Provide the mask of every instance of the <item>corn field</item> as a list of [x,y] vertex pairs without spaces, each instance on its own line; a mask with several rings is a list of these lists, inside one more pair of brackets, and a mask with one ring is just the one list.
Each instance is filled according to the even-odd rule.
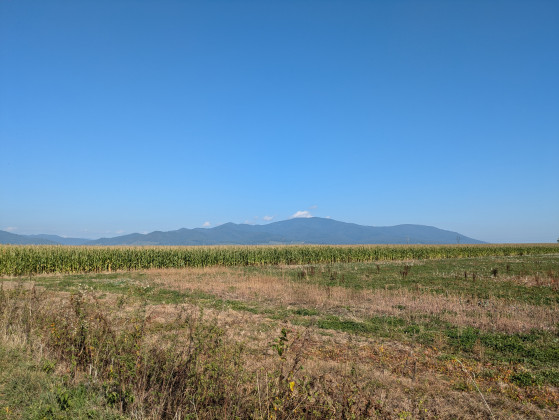
[[172,268],[224,266],[271,265],[293,265],[350,262],[366,262],[396,260],[410,260],[460,258],[487,256],[510,256],[559,254],[559,244],[522,244],[518,245],[379,245],[345,246],[310,245],[268,246],[216,246],[202,247],[198,246],[186,247],[93,247],[71,246],[28,246],[6,245],[0,246],[0,276],[15,276],[54,273],[78,273],[149,269],[154,268]]

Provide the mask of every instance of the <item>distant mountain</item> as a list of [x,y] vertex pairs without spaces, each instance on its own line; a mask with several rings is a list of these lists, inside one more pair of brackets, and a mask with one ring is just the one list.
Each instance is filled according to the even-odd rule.
[[43,240],[48,240],[54,242],[55,244],[66,245],[83,245],[91,241],[90,239],[78,238],[72,238],[62,237],[57,235],[40,234],[36,235],[24,235],[28,238],[38,239]]
[[322,218],[314,217],[312,218],[299,218],[262,225],[254,225],[227,223],[213,228],[182,229],[166,232],[158,231],[146,234],[133,234],[111,238],[102,238],[88,243],[88,245],[233,245],[282,244],[418,244],[480,244],[484,242],[457,233],[428,226],[407,224],[388,227],[379,227],[365,226]]
[[58,243],[47,239],[41,238],[35,238],[23,235],[19,235],[4,231],[0,231],[0,244],[28,245],[57,245]]
[[147,245],[248,245],[271,244],[338,244],[342,245],[359,244],[479,244],[484,242],[457,233],[428,226],[407,224],[388,227],[379,227],[365,226],[322,218],[315,217],[311,218],[298,218],[262,225],[254,225],[227,223],[213,228],[180,229],[166,232],[156,231],[146,234],[136,233],[117,237],[92,240],[76,238],[65,238],[54,235],[18,235],[0,230],[0,243],[5,244],[98,245],[130,245],[134,246]]

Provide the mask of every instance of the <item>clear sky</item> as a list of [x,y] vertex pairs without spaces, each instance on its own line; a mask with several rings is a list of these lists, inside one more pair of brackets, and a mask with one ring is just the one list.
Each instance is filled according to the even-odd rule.
[[0,0],[0,229],[22,234],[53,233],[67,236],[92,237],[217,225],[227,222],[263,223],[287,219],[298,213],[375,226],[409,223],[431,225],[490,242],[555,242],[559,236],[559,2],[555,0],[371,1],[165,1],[114,0],[108,1]]

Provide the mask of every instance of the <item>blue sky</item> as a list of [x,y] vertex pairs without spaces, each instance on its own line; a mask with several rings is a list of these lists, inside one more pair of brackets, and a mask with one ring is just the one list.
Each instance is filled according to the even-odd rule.
[[0,0],[0,229],[22,234],[53,233],[69,236],[95,237],[236,222],[261,223],[287,219],[298,213],[375,226],[411,223],[432,225],[490,242],[555,242],[559,236],[559,1],[176,1],[52,1]]

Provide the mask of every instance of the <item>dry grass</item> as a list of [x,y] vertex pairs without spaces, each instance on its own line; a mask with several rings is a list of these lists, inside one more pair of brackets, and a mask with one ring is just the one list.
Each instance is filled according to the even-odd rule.
[[150,275],[156,283],[164,287],[182,291],[192,291],[197,290],[213,294],[221,298],[253,302],[273,307],[298,308],[314,308],[332,314],[345,314],[360,319],[380,315],[388,315],[402,317],[409,320],[415,319],[418,315],[437,316],[442,320],[461,326],[472,326],[488,331],[499,331],[508,333],[525,332],[535,329],[554,331],[559,323],[559,309],[557,304],[545,307],[519,302],[512,302],[493,297],[482,301],[465,296],[433,294],[420,288],[414,292],[406,289],[386,290],[360,290],[337,286],[325,286],[258,274],[244,275],[230,269],[218,268],[175,270],[168,269],[151,271]]
[[[493,297],[481,300],[459,293],[435,294],[423,287],[367,290],[297,281],[286,275],[272,275],[218,267],[201,269],[170,269],[150,270],[136,280],[137,286],[150,285],[155,290],[200,291],[225,301],[243,302],[260,308],[256,313],[215,305],[199,306],[195,299],[171,305],[103,289],[98,292],[86,287],[79,291],[87,307],[93,308],[90,316],[92,327],[102,319],[114,334],[126,333],[141,325],[143,333],[141,349],[149,349],[159,356],[158,363],[181,366],[178,360],[167,360],[165,354],[176,358],[175,348],[189,344],[189,325],[213,325],[219,330],[219,352],[203,354],[200,362],[219,369],[226,367],[220,405],[211,405],[207,410],[184,399],[185,406],[175,407],[180,416],[195,418],[216,418],[242,409],[243,418],[351,418],[412,419],[490,418],[492,412],[496,418],[558,418],[559,390],[551,385],[517,386],[510,378],[523,367],[498,363],[484,357],[484,346],[476,344],[471,358],[446,357],[444,335],[433,345],[422,345],[416,341],[293,325],[288,317],[282,320],[269,316],[277,309],[314,309],[320,316],[335,315],[352,320],[361,321],[376,316],[387,315],[410,321],[432,316],[457,326],[473,326],[488,332],[521,333],[535,329],[556,333],[559,316],[557,305],[536,305]],[[0,347],[28,349],[38,363],[45,358],[55,359],[64,349],[48,347],[49,327],[41,329],[32,322],[39,332],[34,338],[25,327],[25,309],[18,300],[12,300],[0,308]],[[8,293],[22,291],[41,295],[35,302],[37,314],[58,314],[60,321],[76,317],[71,305],[75,295],[68,291],[33,287],[40,278],[30,281],[3,281],[3,290]],[[163,409],[140,404],[156,404],[148,387],[143,387],[130,408],[119,408],[127,417],[139,419],[160,418]],[[68,358],[57,363],[55,374],[65,375],[73,371],[72,381],[91,381],[87,368],[77,372]],[[274,346],[282,335],[285,329],[287,350],[280,356]],[[242,349],[238,365],[226,365],[233,357],[230,349]],[[101,277],[86,279],[90,285],[109,281]],[[545,284],[523,283],[527,287],[549,287]],[[46,283],[65,278],[49,276]],[[236,397],[228,400],[227,395],[233,393]],[[494,281],[502,281],[507,277],[501,276]],[[211,388],[211,381],[203,385]]]
[[[243,312],[204,309],[204,318],[216,323],[224,331],[227,340],[243,344],[247,350],[243,359],[243,369],[256,375],[262,400],[266,400],[265,389],[278,386],[278,371],[295,382],[292,398],[304,397],[310,388],[322,398],[352,400],[356,410],[370,404],[374,418],[488,418],[489,414],[463,369],[453,360],[439,361],[436,351],[394,341],[357,336],[332,330],[325,335],[319,331],[285,323],[272,322],[261,315]],[[478,383],[492,410],[501,418],[551,418],[555,412],[529,403],[520,402],[535,397],[549,401],[548,390],[522,390],[509,383],[501,382],[502,378],[490,381],[478,379]],[[201,310],[195,305],[182,304],[178,305],[150,305],[144,308],[147,332],[146,344],[165,349],[169,342],[167,335],[174,332],[174,323],[186,314],[193,319],[201,318]],[[135,303],[117,310],[114,304],[118,297],[110,294],[99,295],[88,293],[89,304],[95,303],[115,330],[125,329],[141,308]],[[289,352],[283,362],[269,344],[279,335],[281,328],[288,328]],[[61,296],[57,293],[44,292],[40,295],[43,308],[65,308],[68,303],[67,295]],[[1,337],[2,344],[11,342],[11,346],[24,346],[24,333]],[[470,375],[478,376],[484,368],[483,364],[464,363]],[[39,361],[50,353],[45,347],[35,341],[34,348]],[[347,406],[345,412],[332,413],[332,418],[346,418],[352,410]],[[62,362],[57,370],[60,374],[72,367]],[[295,364],[303,366],[303,370],[290,371]],[[150,416],[144,417],[137,411],[138,418],[155,418]],[[84,377],[82,372],[76,379]],[[277,418],[293,418],[287,416]]]
[[513,282],[522,286],[529,287],[549,287],[556,291],[559,290],[559,272],[550,271],[542,274],[537,274],[518,276],[504,276],[499,280]]

